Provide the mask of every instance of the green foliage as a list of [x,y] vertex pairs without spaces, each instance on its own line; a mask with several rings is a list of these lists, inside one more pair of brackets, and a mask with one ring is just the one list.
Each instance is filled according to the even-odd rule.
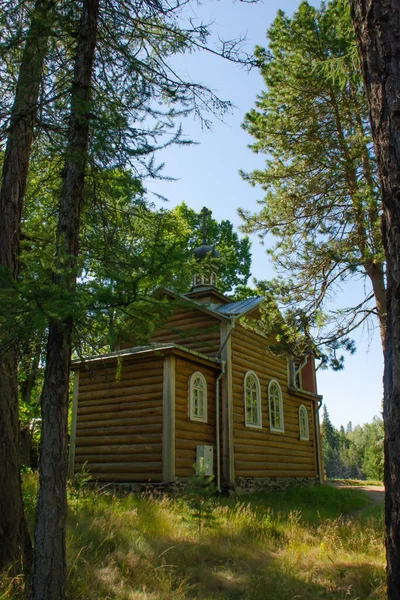
[[90,495],[87,484],[91,482],[92,477],[87,467],[87,461],[82,466],[80,470],[75,473],[72,478],[67,484],[67,492],[69,504],[73,506],[75,510],[84,503],[89,501]]
[[339,431],[331,423],[327,409],[324,404],[323,413],[323,420],[321,424],[322,449],[323,463],[328,478],[342,478],[349,479],[353,478],[383,480],[383,444],[384,432],[382,419],[375,417],[371,423],[356,426],[355,428],[347,426],[347,430],[342,426]]
[[[267,592],[269,600],[293,600],[297,595],[306,600],[341,600],[348,597],[385,600],[385,563],[383,539],[382,507],[366,508],[352,517],[345,518],[341,516],[366,506],[365,493],[351,489],[335,489],[328,486],[316,486],[309,488],[292,488],[285,491],[246,497],[239,501],[235,498],[215,498],[216,520],[212,528],[205,528],[200,539],[195,529],[188,526],[185,499],[154,495],[126,494],[118,496],[107,489],[88,489],[88,501],[69,511],[67,534],[68,576],[68,597],[89,600],[125,600],[136,597],[145,600],[187,600],[195,598],[203,600],[265,600]],[[5,575],[0,577],[0,595],[10,590],[7,600],[19,600],[18,585]],[[34,478],[30,476],[24,480],[24,492],[35,498]],[[32,503],[28,500],[29,513]]]
[[[258,232],[261,238],[269,234],[267,241],[276,241],[267,251],[278,271],[278,278],[263,284],[274,298],[291,328],[296,327],[310,340],[309,346],[334,368],[341,368],[343,363],[342,349],[352,352],[355,348],[348,335],[371,314],[377,314],[384,330],[384,304],[385,288],[383,270],[384,255],[381,242],[380,223],[381,207],[367,107],[362,80],[356,57],[354,36],[347,3],[340,0],[332,0],[318,9],[303,1],[291,19],[280,10],[268,33],[269,50],[257,47],[255,53],[267,89],[257,97],[256,107],[245,116],[244,128],[255,139],[251,149],[266,156],[265,169],[241,174],[253,186],[260,185],[265,195],[259,213],[253,214],[243,209],[241,215],[245,222],[243,229],[247,232]],[[369,278],[365,294],[356,305],[339,309],[330,305],[337,297],[346,281]]]
[[188,478],[189,487],[185,494],[185,500],[189,507],[190,511],[190,518],[194,520],[197,524],[198,534],[200,538],[205,527],[211,528],[215,523],[216,518],[214,513],[215,503],[216,487],[214,483],[214,477],[205,475],[205,466],[201,465],[196,474],[196,465],[192,465],[195,471],[194,475]]
[[[246,287],[250,275],[251,263],[251,243],[247,236],[241,237],[234,231],[233,224],[227,220],[218,221],[210,217],[207,224],[208,228],[207,243],[212,246],[219,252],[218,266],[218,289],[223,293],[233,293],[235,297],[245,298],[249,295],[254,295],[254,291]],[[180,220],[186,233],[186,246],[189,253],[202,244],[202,216],[183,203],[173,209],[172,213]],[[188,279],[185,291],[191,286]]]

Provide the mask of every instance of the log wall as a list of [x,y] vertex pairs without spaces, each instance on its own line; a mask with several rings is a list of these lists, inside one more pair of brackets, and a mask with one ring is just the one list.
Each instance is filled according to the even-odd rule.
[[[196,445],[212,445],[214,449],[214,474],[216,474],[216,458],[215,407],[215,389],[219,368],[215,369],[177,356],[175,378],[176,383],[175,412],[176,417],[175,428],[176,433],[175,450],[176,462],[175,471],[176,477],[189,477],[194,475],[193,465],[196,461]],[[200,371],[204,376],[207,382],[207,423],[189,420],[189,379],[194,371]]]
[[197,351],[209,356],[215,356],[220,346],[220,321],[205,313],[198,309],[194,310],[190,310],[178,307],[164,325],[156,330],[151,339],[152,342],[171,342],[182,345],[191,350]]
[[130,357],[124,358],[119,367],[115,360],[99,362],[88,370],[80,369],[77,415],[77,421],[75,449],[75,471],[79,471],[85,463],[93,478],[100,481],[152,481],[156,482],[161,481],[162,475],[163,378],[163,356],[141,360],[134,360]]
[[[233,398],[233,415],[235,470],[235,477],[315,477],[317,473],[315,442],[314,402],[304,394],[288,393],[287,359],[275,356],[267,350],[267,340],[237,324],[232,334]],[[244,390],[244,376],[248,370],[254,371],[259,378],[261,389],[262,429],[256,429],[245,426]],[[270,431],[268,399],[268,385],[271,379],[276,379],[281,387],[283,401],[284,433]],[[300,440],[298,410],[301,404],[306,406],[309,417],[309,441]]]

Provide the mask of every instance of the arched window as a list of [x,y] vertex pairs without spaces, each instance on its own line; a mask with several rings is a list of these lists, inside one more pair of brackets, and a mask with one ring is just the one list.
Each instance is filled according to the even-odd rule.
[[269,408],[270,422],[270,431],[284,432],[283,406],[281,388],[276,380],[271,380],[268,387]]
[[300,440],[309,440],[309,425],[308,412],[305,406],[304,405],[300,405],[299,410],[299,422]]
[[189,417],[191,420],[207,422],[207,383],[203,374],[197,371],[191,375],[189,383]]
[[254,372],[250,371],[246,373],[244,380],[244,392],[245,414],[245,425],[249,427],[260,428],[262,427],[261,420],[261,397],[259,380],[257,376]]

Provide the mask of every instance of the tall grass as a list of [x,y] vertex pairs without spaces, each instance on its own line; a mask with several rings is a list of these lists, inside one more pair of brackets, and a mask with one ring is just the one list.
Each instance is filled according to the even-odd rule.
[[[68,600],[184,600],[189,599],[304,600],[320,598],[376,600],[385,598],[384,578],[383,523],[381,506],[368,509],[365,495],[359,490],[342,490],[321,486],[238,499],[211,499],[212,519],[203,524],[201,537],[191,503],[183,497],[177,499],[155,495],[116,495],[106,490],[85,490],[71,499],[68,521]],[[1,578],[0,598],[16,600],[20,584],[5,577]],[[32,524],[33,492],[34,483],[29,479],[25,488],[29,501],[29,517]]]

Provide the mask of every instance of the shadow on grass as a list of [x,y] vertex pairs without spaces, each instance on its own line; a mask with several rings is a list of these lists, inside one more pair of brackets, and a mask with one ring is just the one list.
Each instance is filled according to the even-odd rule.
[[257,536],[256,525],[251,523],[230,531],[228,536],[216,527],[201,538],[182,539],[182,519],[164,509],[162,504],[133,501],[131,507],[124,501],[125,511],[115,514],[107,510],[107,502],[100,514],[93,514],[90,508],[69,514],[70,578],[68,597],[72,600],[151,600],[183,600],[195,598],[203,600],[254,600],[333,599],[354,598],[380,600],[384,598],[384,571],[382,567],[366,559],[354,563],[336,562],[327,556],[323,559],[313,556],[296,558],[296,550],[291,551],[289,539],[283,538],[274,546],[272,537],[263,544]]

